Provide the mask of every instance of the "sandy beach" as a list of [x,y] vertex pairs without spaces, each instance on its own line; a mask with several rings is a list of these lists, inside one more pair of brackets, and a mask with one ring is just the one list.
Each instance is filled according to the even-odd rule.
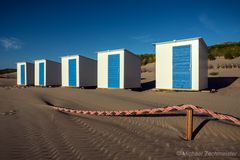
[[[239,150],[240,144],[240,127],[229,122],[220,121],[204,115],[194,114],[194,130],[193,134],[194,140],[190,141],[185,141],[185,112],[175,112],[167,113],[155,116],[108,117],[80,115],[78,116],[61,113],[53,110],[51,106],[59,106],[89,110],[122,110],[159,107],[169,105],[191,104],[199,106],[221,113],[232,115],[236,117],[240,117],[240,69],[236,68],[230,69],[218,69],[219,75],[209,77],[209,81],[210,87],[218,89],[216,93],[202,92],[175,92],[167,91],[157,92],[150,90],[154,88],[154,64],[149,64],[144,67],[149,70],[142,73],[142,91],[120,90],[83,89],[69,88],[43,88],[37,87],[17,88],[13,87],[16,83],[16,77],[12,74],[6,78],[0,78],[0,159],[82,159],[108,159],[112,160],[135,159],[145,159],[149,160],[158,159],[240,159],[240,154]],[[231,151],[234,155],[229,155]]]

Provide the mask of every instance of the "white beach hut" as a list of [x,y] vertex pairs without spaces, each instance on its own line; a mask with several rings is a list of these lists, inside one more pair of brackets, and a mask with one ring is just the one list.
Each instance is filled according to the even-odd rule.
[[67,87],[92,87],[97,86],[97,61],[83,56],[77,55],[71,55],[69,56],[65,56],[61,58],[62,66],[62,86]]
[[208,53],[207,46],[202,38],[192,38],[190,39],[175,40],[166,42],[155,43],[156,57],[156,88],[163,89],[171,89],[176,90],[174,89],[191,90],[200,90],[208,88]]
[[34,83],[34,64],[27,62],[18,62],[17,65],[17,85],[33,85]]
[[136,55],[125,49],[119,49],[115,50],[99,51],[97,57],[98,55],[98,88],[122,88],[120,89],[127,88],[137,88],[141,87],[141,62],[140,58]]
[[52,61],[44,59],[40,60],[35,60],[35,86],[57,86],[61,85],[61,64],[57,62]]

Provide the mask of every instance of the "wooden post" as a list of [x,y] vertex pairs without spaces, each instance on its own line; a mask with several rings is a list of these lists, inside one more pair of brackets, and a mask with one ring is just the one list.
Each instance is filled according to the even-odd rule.
[[187,108],[186,111],[186,140],[188,141],[192,140],[193,125],[193,110],[191,108]]

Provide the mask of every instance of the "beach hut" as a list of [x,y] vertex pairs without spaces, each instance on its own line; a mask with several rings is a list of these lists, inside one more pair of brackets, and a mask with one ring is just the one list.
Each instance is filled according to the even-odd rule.
[[62,86],[65,87],[92,87],[97,86],[97,64],[96,60],[91,59],[83,56],[77,55],[71,55],[69,56],[65,56],[61,58],[62,66]]
[[57,62],[52,61],[44,59],[40,60],[35,60],[35,86],[57,86],[61,85],[61,64]]
[[27,62],[18,62],[17,65],[17,85],[33,85],[34,83],[34,64]]
[[206,44],[202,38],[192,38],[190,39],[175,40],[166,42],[155,43],[156,59],[156,88],[162,89],[185,90],[200,90],[208,88],[208,50]]
[[99,51],[97,55],[98,57],[98,88],[122,88],[120,89],[127,88],[137,88],[141,87],[141,62],[140,58],[136,55],[125,49],[119,49],[115,50]]

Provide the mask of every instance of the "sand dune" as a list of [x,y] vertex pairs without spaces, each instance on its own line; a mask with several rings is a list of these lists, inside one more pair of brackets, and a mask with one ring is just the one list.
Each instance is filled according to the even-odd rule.
[[[240,101],[237,99],[228,106],[220,105],[222,103],[226,104],[232,100],[220,95],[216,95],[208,93],[167,93],[143,92],[136,92],[125,90],[85,90],[66,88],[31,88],[0,88],[0,94],[1,98],[0,102],[1,106],[0,111],[0,137],[1,141],[0,150],[1,159],[157,159],[161,158],[168,159],[175,159],[178,152],[183,151],[211,151],[238,152],[240,141],[240,136],[239,127],[231,124],[213,120],[207,117],[199,115],[194,117],[194,126],[199,128],[195,132],[195,137],[194,141],[188,142],[184,141],[185,133],[185,115],[181,112],[177,112],[173,114],[163,114],[162,116],[136,117],[116,117],[76,116],[60,113],[51,109],[51,105],[58,105],[68,107],[92,110],[115,110],[143,108],[162,106],[169,104],[193,103],[201,105],[219,112],[225,112],[239,117],[239,107]],[[210,100],[214,98],[216,102],[215,104]]]
[[240,65],[240,57],[239,57],[232,59],[226,59],[223,57],[217,57],[216,60],[210,61],[208,61],[208,64],[213,66],[216,67],[218,66],[216,65],[220,65],[220,66],[225,64],[225,65],[229,64],[233,64]]

